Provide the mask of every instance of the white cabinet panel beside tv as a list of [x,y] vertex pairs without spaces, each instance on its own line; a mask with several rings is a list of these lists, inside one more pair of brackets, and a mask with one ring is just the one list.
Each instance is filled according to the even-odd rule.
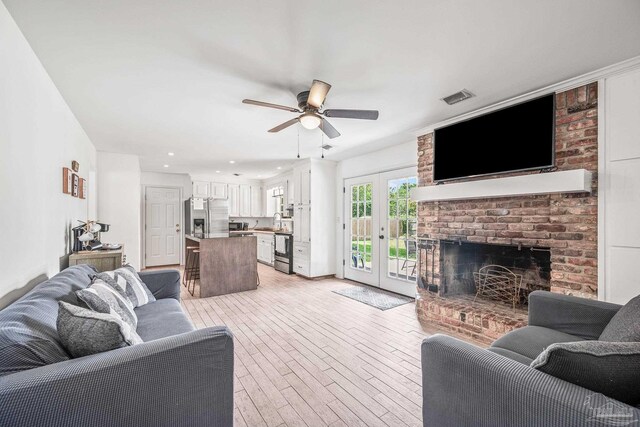
[[509,177],[479,180],[464,182],[453,182],[440,185],[425,186],[414,188],[411,192],[411,200],[421,201],[458,200],[527,195],[561,193],[591,192],[593,174],[585,169],[576,169],[576,170],[531,174]]

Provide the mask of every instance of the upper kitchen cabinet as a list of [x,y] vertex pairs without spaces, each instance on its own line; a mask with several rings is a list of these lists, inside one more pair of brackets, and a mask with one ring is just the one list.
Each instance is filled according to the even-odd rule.
[[209,182],[203,181],[193,181],[192,184],[193,188],[192,186],[193,197],[196,198],[206,198],[210,197],[209,186]]
[[237,184],[229,184],[228,187],[229,214],[232,217],[236,217],[240,215],[239,188],[240,186]]
[[295,168],[293,172],[293,191],[294,197],[293,204],[297,206],[302,205],[307,205],[311,203],[311,183],[310,178],[312,166],[309,164]]
[[250,216],[255,217],[262,217],[264,209],[263,208],[263,202],[262,187],[257,185],[250,185]]
[[227,183],[211,182],[210,185],[210,197],[214,198],[215,199],[226,199],[228,198],[227,189]]
[[251,186],[246,184],[239,184],[239,216],[244,217],[252,217],[251,206]]

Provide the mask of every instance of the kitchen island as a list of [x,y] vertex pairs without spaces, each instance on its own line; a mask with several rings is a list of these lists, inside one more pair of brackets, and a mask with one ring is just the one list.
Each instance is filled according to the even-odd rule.
[[225,235],[211,234],[185,235],[185,246],[198,246],[200,251],[199,257],[200,279],[200,297],[204,298],[257,289],[257,244],[255,236],[230,237]]

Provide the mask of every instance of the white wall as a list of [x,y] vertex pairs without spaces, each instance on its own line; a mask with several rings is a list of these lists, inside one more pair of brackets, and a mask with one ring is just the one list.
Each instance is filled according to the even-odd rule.
[[417,140],[400,144],[377,151],[346,159],[339,162],[337,166],[336,187],[336,216],[338,220],[336,227],[336,276],[342,279],[343,275],[342,260],[343,260],[344,236],[342,226],[344,222],[344,197],[342,189],[344,184],[345,179],[382,172],[414,166],[417,167],[418,156],[417,155]]
[[70,167],[73,159],[80,163],[79,175],[88,181],[96,166],[96,150],[1,1],[0,3],[0,226],[2,241],[0,250],[0,309],[16,299],[38,282],[55,274],[67,265],[70,248],[70,228],[91,215],[88,201],[62,193],[62,167]]
[[124,248],[127,262],[133,265],[136,269],[140,269],[141,249],[141,222],[140,218],[141,212],[141,174],[138,156],[99,151],[97,155],[98,165],[98,195],[99,193],[97,216],[100,221],[111,225],[109,232],[102,234],[101,238],[103,242],[124,244]]
[[182,190],[183,201],[192,196],[192,188],[191,179],[188,174],[165,173],[147,172],[141,172],[141,182],[142,186],[157,186],[180,187]]

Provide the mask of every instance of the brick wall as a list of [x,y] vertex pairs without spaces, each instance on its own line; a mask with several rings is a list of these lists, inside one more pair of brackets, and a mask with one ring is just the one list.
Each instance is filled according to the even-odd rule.
[[[473,242],[545,247],[551,248],[551,291],[591,298],[597,298],[597,82],[556,95],[556,165],[558,170],[587,169],[593,173],[592,194],[564,194],[495,198],[461,201],[419,202],[418,233],[437,239],[459,239]],[[418,137],[418,166],[419,186],[432,185],[433,149],[433,133]],[[519,175],[533,172],[510,174]]]

